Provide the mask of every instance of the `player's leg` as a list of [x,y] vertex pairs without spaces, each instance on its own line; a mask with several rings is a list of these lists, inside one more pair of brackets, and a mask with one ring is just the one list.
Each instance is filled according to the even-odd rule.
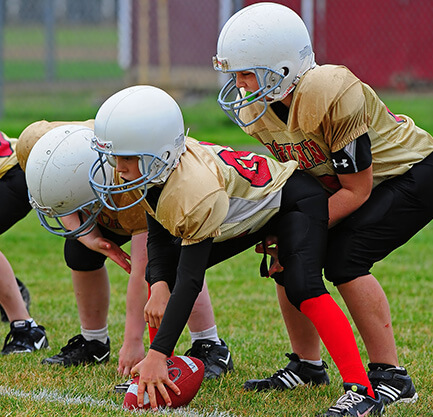
[[27,320],[31,318],[28,312],[24,301],[19,290],[12,267],[2,252],[0,252],[0,303],[6,312],[9,321],[22,320]]
[[[65,366],[94,363],[103,363],[109,361],[110,351],[110,340],[108,336],[107,320],[110,294],[109,277],[104,264],[106,257],[99,253],[89,249],[76,239],[66,239],[64,249],[65,260],[71,272],[80,320],[81,329],[80,333],[70,339],[57,355],[44,359],[41,363],[48,364],[59,364]],[[105,237],[120,245],[128,241],[130,237],[117,235],[101,227],[100,229]]]
[[380,396],[376,396],[364,368],[350,323],[342,311],[326,290],[322,277],[322,270],[326,252],[328,213],[328,204],[326,195],[317,182],[303,172],[295,172],[283,189],[281,206],[275,229],[278,240],[279,262],[283,266],[282,279],[289,301],[311,320],[325,346],[339,370],[346,393],[325,415],[343,415],[364,413],[367,409],[373,414],[382,412],[383,406]]
[[145,279],[146,267],[148,262],[147,251],[147,232],[132,235],[131,246],[131,272],[129,277],[126,295],[126,316],[123,343],[119,352],[118,369],[117,367],[118,374],[128,377],[133,366],[134,366],[144,358],[145,354],[145,349],[143,341],[143,336],[146,329],[146,323],[144,317],[144,310],[148,297],[148,285]]
[[[10,264],[4,254],[0,252],[0,303],[3,315],[11,322],[10,331],[7,336],[2,350],[2,354],[29,352],[48,347],[45,329],[37,324],[30,316],[27,308],[30,297],[27,289],[21,282],[21,289]],[[0,193],[2,200],[0,207],[0,234],[2,234],[27,215],[31,208],[29,203],[24,173],[17,164],[0,179]],[[27,294],[27,303],[23,300],[23,294]]]
[[[380,284],[373,275],[369,274],[361,276],[354,280],[337,286],[363,339],[365,345],[371,362],[375,362],[391,364],[398,367],[398,360],[391,319],[391,315],[388,300]],[[365,309],[369,309],[369,315],[365,314]]]
[[329,383],[329,378],[326,370],[327,364],[321,360],[320,353],[320,339],[316,329],[308,317],[303,314],[290,303],[287,297],[284,286],[276,283],[276,289],[281,312],[290,340],[292,350],[293,354],[285,353],[290,362],[284,367],[278,370],[271,376],[260,379],[255,379],[249,380],[244,383],[244,389],[260,391],[273,389],[278,390],[293,389],[299,386],[307,384],[317,385]]
[[[387,403],[402,401],[407,402],[415,401],[417,397],[413,384],[405,369],[399,366],[391,322],[389,307],[386,296],[378,282],[369,272],[372,265],[406,242],[423,227],[430,222],[433,216],[433,188],[431,180],[433,173],[433,154],[403,175],[384,182],[374,189],[370,198],[358,211],[330,232],[329,251],[325,275],[336,284],[348,307],[366,346],[371,364],[369,376],[373,384],[382,395]],[[338,255],[332,256],[338,250]]]
[[320,339],[316,329],[309,319],[291,304],[287,298],[284,287],[276,283],[276,290],[281,311],[290,340],[291,345],[293,352],[297,354],[301,361],[307,360],[313,363],[321,360],[320,351]]
[[219,338],[213,310],[207,285],[205,280],[202,290],[197,298],[188,321],[188,326],[191,337],[192,346],[184,355],[191,356],[201,359],[205,365],[205,373],[204,377],[208,379],[214,379],[229,371],[233,370],[233,363],[230,351],[224,340]]

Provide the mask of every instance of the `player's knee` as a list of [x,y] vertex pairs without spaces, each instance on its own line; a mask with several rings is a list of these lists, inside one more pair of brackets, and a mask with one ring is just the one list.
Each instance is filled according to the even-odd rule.
[[353,259],[348,259],[338,253],[333,255],[335,256],[328,257],[325,263],[324,272],[325,279],[329,281],[335,286],[349,282],[361,276],[369,274],[369,268],[361,264],[356,263]]

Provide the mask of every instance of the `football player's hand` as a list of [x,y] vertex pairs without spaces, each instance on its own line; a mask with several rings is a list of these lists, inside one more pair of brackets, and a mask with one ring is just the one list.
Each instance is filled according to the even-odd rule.
[[167,392],[165,385],[169,387],[176,395],[180,395],[180,390],[175,383],[170,380],[168,374],[168,370],[166,361],[167,356],[154,350],[150,349],[146,357],[132,369],[131,376],[140,375],[137,394],[137,403],[138,407],[143,407],[144,403],[143,401],[144,393],[146,390],[149,397],[150,406],[155,412],[158,408],[158,405],[156,401],[156,390],[159,391],[167,406],[171,406],[171,400],[169,395]]
[[101,237],[94,239],[91,250],[92,249],[106,256],[125,270],[128,274],[131,272],[130,255],[119,247],[116,243],[113,242],[108,239]]
[[119,375],[122,375],[126,377],[131,374],[132,368],[140,362],[145,356],[145,351],[142,339],[137,339],[139,340],[129,342],[125,340],[119,352],[119,358],[117,371]]
[[[280,265],[278,258],[278,241],[276,236],[267,236],[264,241],[266,248],[266,253],[270,255],[273,259],[273,263],[269,269],[269,276],[271,276],[277,272],[282,272],[284,268]],[[264,253],[263,244],[261,243],[256,245],[255,252],[262,254]]]
[[159,281],[151,286],[151,295],[146,304],[144,310],[144,317],[149,326],[155,328],[159,328],[167,305],[169,299],[171,294],[170,293],[167,283],[163,281]]

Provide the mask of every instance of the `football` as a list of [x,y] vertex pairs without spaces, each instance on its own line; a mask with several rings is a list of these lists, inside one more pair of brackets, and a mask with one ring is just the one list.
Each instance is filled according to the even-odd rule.
[[[166,387],[172,402],[171,408],[175,408],[185,406],[195,397],[202,383],[204,374],[204,366],[203,362],[196,358],[185,356],[172,356],[167,359],[167,363],[169,378],[178,386],[181,391],[179,396],[174,393],[170,388]],[[139,409],[137,402],[137,396],[139,376],[136,376],[133,380],[126,393],[124,398],[123,407],[130,410]],[[156,390],[156,400],[159,407],[165,407],[166,404],[158,390]],[[141,409],[150,409],[149,397],[146,391],[144,394],[144,405]]]

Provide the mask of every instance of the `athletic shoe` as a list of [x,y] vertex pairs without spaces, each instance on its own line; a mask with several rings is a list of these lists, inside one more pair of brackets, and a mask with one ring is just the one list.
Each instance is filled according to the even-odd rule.
[[97,340],[88,341],[80,334],[68,340],[67,345],[62,348],[60,353],[51,357],[42,360],[41,364],[62,365],[66,367],[73,366],[91,364],[95,363],[98,364],[106,362],[109,360],[110,352],[110,342],[109,338],[105,344]]
[[[29,291],[25,285],[17,278],[16,279],[17,283],[22,297],[25,303],[27,311],[29,312],[30,302],[30,295]],[[4,322],[9,322],[9,320],[5,311],[3,307],[0,304],[0,309],[1,321]]]
[[402,402],[409,403],[413,403],[417,401],[418,397],[413,383],[405,368],[379,363],[372,363],[368,364],[370,371],[367,373],[374,390],[380,393],[385,405]]
[[15,353],[29,353],[44,348],[48,348],[48,341],[46,336],[45,329],[43,326],[32,327],[29,321],[23,320],[15,320],[10,325],[10,331],[6,337],[3,348],[1,353],[4,355]]
[[357,384],[344,383],[345,394],[338,399],[335,405],[330,407],[326,413],[318,415],[317,417],[327,417],[331,416],[336,417],[348,416],[363,417],[371,415],[382,415],[384,410],[384,405],[380,394],[377,394],[377,400],[367,395],[367,387]]
[[185,356],[189,356],[197,358],[203,362],[205,367],[204,378],[209,379],[215,379],[227,372],[233,370],[234,367],[230,352],[225,342],[220,338],[221,345],[219,345],[213,341],[205,339],[201,339],[195,341],[190,349],[185,352]]
[[117,385],[115,385],[114,390],[117,393],[127,394],[126,393],[130,385],[132,384],[133,378],[131,378],[126,381]]
[[300,361],[298,355],[294,353],[290,354],[286,353],[286,356],[291,360],[285,368],[279,370],[270,377],[263,379],[253,380],[249,380],[244,383],[244,389],[260,391],[273,389],[278,390],[293,389],[298,386],[308,384],[318,385],[323,384],[329,384],[329,378],[325,369],[329,367],[324,361],[320,366]]

